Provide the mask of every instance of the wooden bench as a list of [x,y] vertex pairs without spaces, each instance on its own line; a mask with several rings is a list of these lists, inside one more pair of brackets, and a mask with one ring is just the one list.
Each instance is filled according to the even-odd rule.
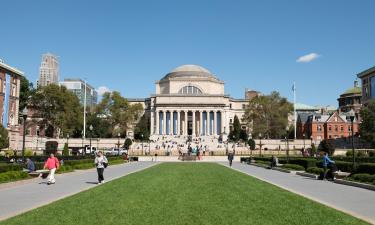
[[28,174],[33,177],[37,177],[41,176],[44,180],[49,174],[49,170],[38,170],[28,173]]
[[178,159],[182,161],[196,161],[197,156],[195,155],[189,155],[185,153],[181,156],[180,155]]

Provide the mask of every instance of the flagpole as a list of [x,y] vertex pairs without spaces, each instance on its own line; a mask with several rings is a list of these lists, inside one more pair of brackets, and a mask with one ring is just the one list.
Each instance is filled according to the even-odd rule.
[[294,139],[296,139],[297,123],[296,105],[296,87],[295,82],[293,82],[293,86],[294,102]]

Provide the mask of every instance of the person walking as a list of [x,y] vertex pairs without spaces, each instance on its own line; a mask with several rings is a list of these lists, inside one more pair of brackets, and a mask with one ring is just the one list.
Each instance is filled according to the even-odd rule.
[[107,166],[108,165],[108,161],[106,157],[103,155],[102,151],[98,151],[97,155],[94,162],[96,166],[97,170],[98,178],[98,184],[104,183],[104,170]]
[[229,152],[228,155],[229,166],[231,167],[232,166],[232,162],[234,158],[234,153],[233,152]]
[[47,183],[48,185],[53,184],[55,184],[56,180],[55,179],[55,173],[58,168],[59,170],[60,163],[59,165],[59,160],[55,157],[53,153],[51,153],[49,157],[45,163],[44,165],[44,169],[48,169],[49,171],[48,179]]
[[324,152],[323,161],[323,165],[324,171],[323,180],[326,180],[326,178],[330,165],[334,164],[335,162],[329,158],[328,153],[326,152]]

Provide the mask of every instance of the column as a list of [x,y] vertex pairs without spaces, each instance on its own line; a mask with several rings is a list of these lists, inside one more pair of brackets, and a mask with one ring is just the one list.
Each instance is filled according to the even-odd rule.
[[166,133],[166,111],[164,110],[162,111],[163,113],[162,128],[162,134],[165,135]]
[[216,113],[218,112],[214,111],[213,114],[213,135],[217,135],[217,131],[216,126],[217,126],[216,121],[216,117],[217,117]]
[[226,123],[226,119],[225,116],[226,116],[224,112],[225,111],[220,111],[221,113],[221,132],[223,133],[227,131],[223,128],[226,128],[226,124],[225,126]]
[[180,135],[180,111],[177,111],[176,117],[177,115],[176,127],[177,135]]
[[196,136],[195,129],[196,125],[196,121],[195,114],[197,112],[193,111],[192,114],[192,135],[195,136]]
[[206,125],[205,130],[206,128],[205,132],[207,136],[209,136],[209,132],[210,120],[210,111],[206,111]]
[[159,119],[160,121],[159,115],[159,111],[155,110],[156,116],[156,134],[160,135],[160,130]]
[[151,125],[150,123],[150,135],[153,135],[154,133],[154,113],[151,109],[150,121]]
[[199,111],[200,115],[200,119],[199,130],[199,134],[197,135],[202,136],[203,132],[202,133],[203,127],[203,122],[202,111]]
[[184,125],[185,123],[184,128],[184,135],[188,135],[188,112],[186,109],[185,114],[185,118]]

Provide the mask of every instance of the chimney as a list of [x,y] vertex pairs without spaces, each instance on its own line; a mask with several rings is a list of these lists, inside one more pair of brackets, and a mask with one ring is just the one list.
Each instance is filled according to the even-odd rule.
[[354,82],[354,86],[355,88],[358,87],[358,82],[357,78]]

